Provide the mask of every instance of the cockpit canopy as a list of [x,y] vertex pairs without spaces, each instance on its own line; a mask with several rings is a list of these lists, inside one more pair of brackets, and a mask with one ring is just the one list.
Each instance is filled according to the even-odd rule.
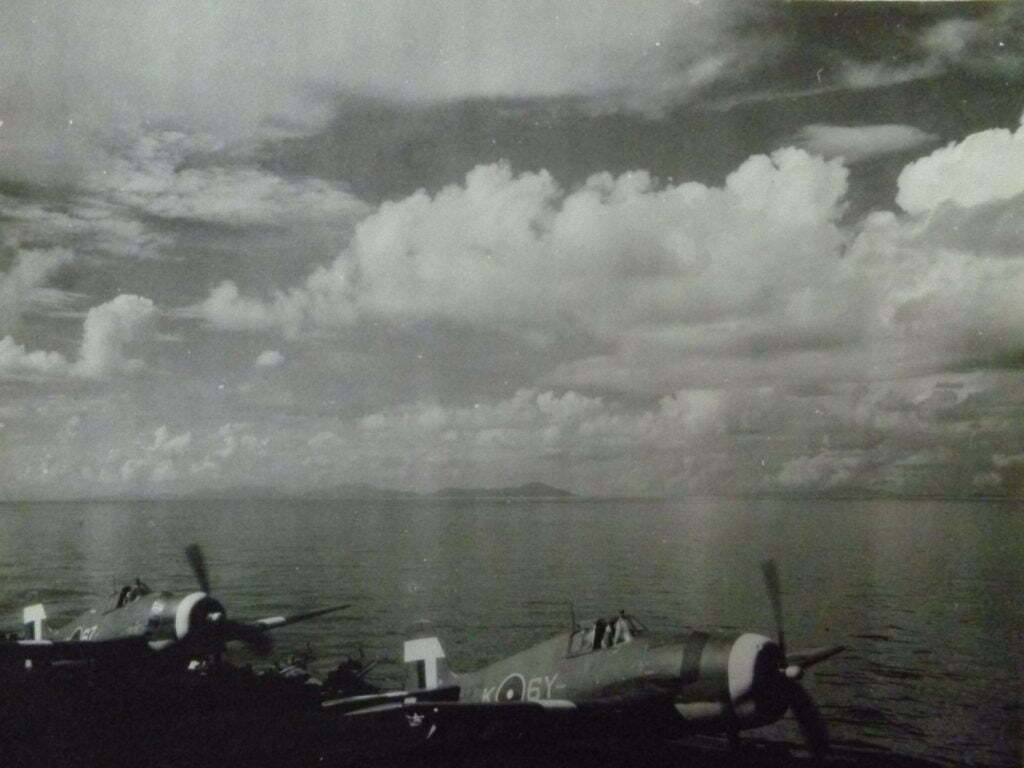
[[602,618],[578,623],[570,635],[568,655],[573,656],[598,651],[629,642],[646,633],[647,629],[639,620],[632,616],[621,613],[619,615],[606,619]]
[[119,608],[132,602],[145,595],[150,594],[152,590],[147,585],[137,578],[133,584],[124,585],[120,590],[117,598],[116,607]]

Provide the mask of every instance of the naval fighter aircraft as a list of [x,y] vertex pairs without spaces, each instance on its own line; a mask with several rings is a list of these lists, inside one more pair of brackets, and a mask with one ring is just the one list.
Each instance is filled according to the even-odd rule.
[[210,580],[202,551],[196,543],[186,547],[186,557],[199,589],[183,595],[154,591],[138,579],[121,589],[112,605],[90,609],[59,629],[50,629],[46,624],[46,611],[42,604],[27,606],[23,612],[23,621],[31,638],[0,641],[0,660],[53,662],[104,661],[124,662],[129,659],[161,655],[188,658],[221,654],[227,641],[240,641],[261,656],[271,651],[269,630],[306,620],[348,607],[339,605],[288,616],[274,616],[251,621],[241,621],[229,618],[223,603],[211,595]]
[[811,754],[818,758],[828,750],[827,726],[813,700],[799,682],[807,669],[845,649],[840,645],[800,651],[787,650],[783,629],[781,590],[776,565],[769,560],[762,567],[776,627],[776,639],[755,633],[727,634],[697,631],[671,638],[653,638],[641,622],[623,613],[609,621],[576,622],[566,632],[474,672],[455,674],[449,667],[439,639],[429,630],[421,630],[403,644],[409,676],[406,693],[365,697],[365,708],[356,707],[349,716],[380,716],[397,710],[425,737],[447,733],[522,737],[549,731],[577,735],[584,731],[612,735],[618,732],[670,737],[710,733],[724,734],[738,747],[740,731],[772,723],[792,710]]

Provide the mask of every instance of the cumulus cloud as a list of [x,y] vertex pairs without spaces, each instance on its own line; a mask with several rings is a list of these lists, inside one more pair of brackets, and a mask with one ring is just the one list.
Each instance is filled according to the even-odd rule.
[[519,336],[524,342],[556,336],[598,340],[612,351],[560,362],[549,381],[571,388],[586,386],[653,393],[740,381],[908,376],[949,369],[979,358],[1010,365],[1024,324],[1024,264],[1018,249],[1021,199],[1007,197],[1018,176],[1008,173],[988,184],[936,186],[958,175],[939,168],[950,151],[969,168],[996,162],[1012,166],[1017,135],[986,131],[911,164],[900,179],[901,200],[916,213],[924,206],[905,201],[930,190],[932,207],[946,194],[963,196],[959,218],[908,216],[879,211],[845,232],[838,223],[845,209],[846,169],[839,159],[826,160],[792,148],[748,159],[717,188],[694,183],[664,186],[643,172],[595,175],[577,190],[566,192],[545,172],[514,175],[506,165],[479,166],[466,176],[465,183],[387,203],[357,225],[352,242],[332,264],[315,270],[302,285],[278,292],[269,300],[242,295],[232,282],[224,282],[188,312],[222,329],[276,330],[290,336],[373,323],[402,324],[436,321]]
[[150,299],[138,296],[123,294],[108,302],[90,309],[84,321],[83,337],[74,371],[79,375],[90,378],[101,378],[113,373],[138,371],[143,365],[142,360],[126,356],[126,350],[132,343],[141,341],[152,327],[156,316],[156,307]]
[[598,174],[567,195],[546,172],[514,175],[506,165],[479,166],[467,175],[464,185],[446,187],[432,197],[423,192],[386,204],[358,224],[351,244],[332,265],[315,270],[302,286],[278,293],[269,301],[242,296],[234,284],[226,281],[190,312],[223,329],[278,329],[293,336],[304,329],[346,326],[365,318],[397,322],[434,319],[525,332],[542,325],[569,328],[603,337],[643,323],[744,322],[792,296],[831,268],[827,254],[837,249],[842,237],[836,225],[846,187],[846,171],[838,161],[823,161],[794,148],[749,159],[717,189],[694,183],[663,187],[646,173]]
[[49,377],[72,376],[93,379],[105,378],[118,373],[138,372],[145,365],[141,359],[127,357],[127,351],[133,346],[146,341],[154,324],[157,312],[152,300],[144,297],[123,294],[108,302],[91,308],[86,315],[83,325],[83,334],[75,363],[70,363],[60,353],[43,351],[28,351],[8,335],[0,343],[0,376],[11,377],[28,374]]
[[266,440],[253,434],[253,424],[245,422],[230,422],[221,426],[217,431],[214,437],[208,460],[216,459],[221,460],[230,459],[240,452],[255,453],[262,447],[266,445]]
[[28,378],[62,376],[68,373],[69,367],[66,359],[60,353],[43,351],[27,351],[24,346],[16,343],[9,335],[0,340],[0,378]]
[[[524,389],[505,400],[448,408],[426,403],[411,404],[361,417],[350,434],[318,442],[318,448],[370,460],[361,470],[372,478],[384,467],[394,471],[409,485],[425,489],[495,473],[501,477],[497,482],[519,482],[532,476],[548,477],[552,468],[572,467],[582,485],[609,491],[616,487],[638,491],[665,490],[663,470],[683,465],[685,449],[721,429],[720,414],[725,402],[718,392],[682,391],[665,397],[653,408],[637,411],[603,399],[575,393]],[[641,454],[649,461],[643,468],[630,467]]]
[[[719,185],[663,183],[642,172],[597,175],[569,190],[545,172],[515,174],[505,164],[479,166],[459,184],[383,204],[359,224],[345,251],[291,287],[263,297],[225,281],[188,312],[217,328],[304,338],[340,354],[423,325],[442,348],[452,327],[469,340],[513,337],[515,350],[544,347],[548,373],[507,399],[460,400],[466,390],[444,391],[442,400],[382,408],[350,419],[290,416],[283,428],[233,422],[213,433],[179,419],[193,403],[156,416],[134,445],[113,455],[102,467],[112,482],[169,486],[196,478],[211,482],[290,473],[306,482],[372,477],[377,483],[426,489],[452,483],[492,484],[537,478],[590,490],[736,489],[736,483],[807,490],[860,486],[903,490],[959,483],[996,490],[1020,487],[1020,339],[1024,330],[1023,194],[1012,183],[969,172],[972,167],[1012,167],[1021,131],[978,133],[910,165],[900,182],[902,212],[875,212],[853,225],[843,225],[847,172],[843,162],[793,148],[749,158]],[[76,363],[54,353],[31,352],[9,336],[0,341],[0,374],[7,378],[112,377],[139,369],[156,309],[147,298],[123,296],[89,311]],[[176,188],[185,169],[171,163],[154,175],[141,165],[117,204],[155,214],[227,224],[236,214],[212,204],[210,218],[182,203],[192,187]],[[234,357],[240,367],[281,362],[273,341],[263,338]],[[467,344],[468,367],[489,371],[497,355],[492,344]],[[292,403],[320,370],[301,374]],[[287,210],[290,191],[260,211]],[[47,280],[27,269],[19,285]],[[381,360],[382,378],[394,372],[393,360]],[[261,381],[286,379],[295,372],[285,369]],[[521,382],[509,378],[502,384],[509,393]],[[165,164],[159,145],[151,162]],[[6,425],[23,426],[2,411]],[[56,462],[36,461],[51,472]]]
[[794,141],[809,152],[827,157],[841,157],[848,163],[854,163],[876,156],[915,149],[935,141],[937,137],[912,126],[892,124],[849,127],[820,124],[812,124],[801,128]]
[[18,252],[12,265],[6,273],[0,273],[0,329],[7,329],[17,320],[26,308],[47,300],[48,294],[45,284],[62,267],[72,262],[74,257],[70,250],[62,248],[54,248],[45,250],[23,250]]
[[153,431],[150,441],[139,436],[133,446],[128,442],[110,451],[102,462],[98,474],[108,484],[120,485],[121,489],[142,492],[162,491],[177,481],[181,473],[178,465],[185,462],[192,443],[191,431],[174,435],[165,424]]
[[147,449],[153,452],[171,455],[179,455],[185,453],[188,449],[192,442],[192,437],[191,432],[187,432],[177,435],[172,434],[166,425],[162,425],[154,432],[152,444]]
[[906,166],[900,174],[897,202],[906,212],[919,214],[934,210],[945,202],[967,207],[994,201],[1008,200],[1024,192],[1024,125],[1014,132],[1004,129],[991,129],[972,134],[960,142],[954,142]]
[[284,356],[279,352],[275,350],[267,350],[259,354],[255,362],[255,366],[260,367],[265,367],[269,368],[276,367],[282,364],[284,360]]
[[[289,336],[296,336],[308,319],[308,309],[311,304],[309,293],[298,289],[293,289],[287,292],[277,292],[272,302],[263,302],[258,299],[242,296],[233,281],[224,281],[212,290],[207,298],[198,305],[179,310],[178,314],[183,317],[199,317],[207,320],[221,330],[250,331],[278,330]],[[326,305],[322,308],[339,317],[355,318],[352,310],[345,307],[344,302],[338,302],[337,310]]]

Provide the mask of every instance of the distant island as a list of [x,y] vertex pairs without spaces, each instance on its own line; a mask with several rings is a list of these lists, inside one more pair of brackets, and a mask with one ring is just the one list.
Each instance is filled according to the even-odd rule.
[[449,498],[570,498],[576,495],[572,493],[544,483],[532,482],[516,486],[492,489],[482,488],[465,488],[449,487],[441,489],[429,495],[434,497]]
[[379,487],[366,483],[349,483],[306,490],[291,491],[274,487],[254,485],[215,489],[203,489],[188,494],[163,496],[159,498],[208,499],[227,499],[231,498],[252,499],[290,499],[324,501],[363,499],[399,500],[462,499],[568,499],[577,497],[572,492],[540,482],[529,482],[520,485],[494,488],[476,487],[447,487],[431,492],[418,492]]

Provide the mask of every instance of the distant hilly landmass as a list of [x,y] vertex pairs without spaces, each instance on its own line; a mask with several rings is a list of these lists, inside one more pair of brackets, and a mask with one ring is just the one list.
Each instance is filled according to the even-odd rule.
[[449,498],[568,498],[576,495],[568,491],[540,482],[532,482],[516,486],[491,489],[485,488],[468,488],[448,487],[439,490],[429,495],[436,497]]
[[540,482],[531,482],[519,485],[495,488],[473,487],[446,487],[433,492],[423,493],[380,487],[365,483],[349,483],[315,489],[291,492],[274,487],[257,485],[205,490],[188,494],[182,498],[268,498],[322,500],[361,499],[427,499],[438,498],[461,499],[563,499],[575,497],[575,493]]

